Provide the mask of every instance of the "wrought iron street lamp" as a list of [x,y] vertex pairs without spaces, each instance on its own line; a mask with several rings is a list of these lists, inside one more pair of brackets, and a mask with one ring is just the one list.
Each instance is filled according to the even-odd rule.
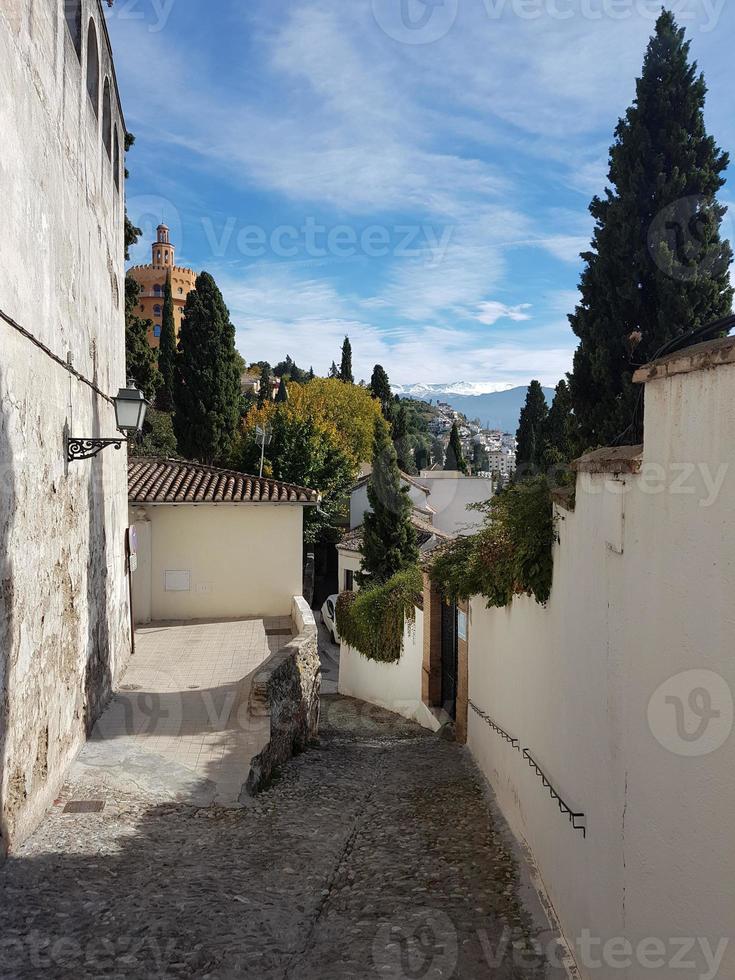
[[119,451],[130,435],[141,431],[149,403],[142,392],[132,382],[128,382],[128,388],[121,388],[113,400],[118,430],[124,435],[120,437],[110,438],[89,438],[69,436],[67,440],[67,461],[71,461],[88,459],[96,456],[106,447],[113,446]]

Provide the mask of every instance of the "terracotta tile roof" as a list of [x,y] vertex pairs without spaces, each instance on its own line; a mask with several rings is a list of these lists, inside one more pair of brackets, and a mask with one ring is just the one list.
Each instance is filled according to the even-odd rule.
[[270,479],[252,476],[235,471],[180,460],[130,457],[128,461],[128,496],[131,504],[221,503],[298,503],[315,506],[320,499],[316,491]]
[[[441,542],[452,540],[453,536],[442,531],[413,514],[411,521],[417,533],[417,544],[422,547],[433,538]],[[337,546],[338,549],[359,553],[362,549],[364,526],[360,525],[345,533]]]

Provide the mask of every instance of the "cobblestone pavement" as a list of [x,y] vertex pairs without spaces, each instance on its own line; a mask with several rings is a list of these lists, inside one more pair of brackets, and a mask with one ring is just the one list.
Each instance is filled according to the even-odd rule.
[[[536,933],[521,903],[516,868],[488,802],[482,780],[465,750],[381,709],[331,694],[324,699],[321,741],[286,767],[270,788],[242,810],[155,803],[141,792],[108,800],[102,813],[71,815],[54,805],[34,837],[0,869],[0,957],[2,978],[160,977],[253,978],[260,980],[344,980],[355,978],[434,980],[441,978],[540,978],[545,968],[532,942],[546,944],[551,936]],[[93,798],[98,787],[91,783],[65,786],[64,798]]]

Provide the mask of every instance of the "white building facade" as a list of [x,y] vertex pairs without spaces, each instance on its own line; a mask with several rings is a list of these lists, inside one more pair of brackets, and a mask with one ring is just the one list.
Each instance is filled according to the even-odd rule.
[[63,773],[104,705],[131,651],[131,628],[126,553],[127,502],[125,450],[108,449],[93,460],[66,463],[66,436],[113,437],[117,431],[111,398],[125,382],[124,317],[124,124],[102,7],[99,0],[6,0],[0,7],[0,197],[4,216],[0,247],[0,573],[0,855],[26,836],[58,789]]

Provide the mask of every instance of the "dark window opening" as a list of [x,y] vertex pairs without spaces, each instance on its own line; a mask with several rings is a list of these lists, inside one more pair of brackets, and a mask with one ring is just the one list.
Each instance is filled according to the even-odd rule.
[[99,54],[96,28],[93,20],[90,19],[87,38],[87,91],[96,117],[98,118],[99,114]]
[[64,0],[64,11],[66,24],[73,42],[74,48],[81,63],[82,39],[82,11],[81,0]]
[[345,591],[354,591],[354,571],[347,569],[345,572]]
[[114,180],[116,188],[119,190],[120,186],[120,146],[117,125],[114,126],[114,146],[113,169]]
[[103,92],[103,112],[102,133],[103,143],[107,153],[108,159],[112,160],[112,131],[111,108],[111,103],[110,82],[106,77]]

